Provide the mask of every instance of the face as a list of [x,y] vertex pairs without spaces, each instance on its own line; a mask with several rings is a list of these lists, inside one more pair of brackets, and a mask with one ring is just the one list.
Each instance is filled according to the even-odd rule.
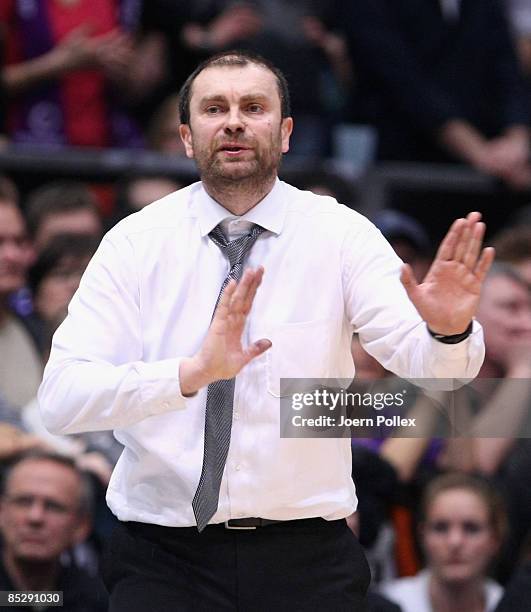
[[99,237],[102,232],[102,226],[100,218],[94,210],[88,208],[69,212],[64,212],[52,214],[44,218],[39,228],[35,237],[35,242],[36,248],[40,251],[56,236],[62,234],[81,234]]
[[43,278],[36,291],[34,298],[34,302],[36,310],[43,319],[47,321],[56,322],[65,316],[68,305],[79,285],[83,273],[90,259],[88,257],[81,259],[69,257],[65,257],[57,266],[49,271],[47,275]]
[[489,521],[489,513],[485,502],[477,493],[464,489],[451,489],[439,493],[433,500],[428,510],[425,524],[422,530],[422,541],[428,564],[435,577],[445,582],[462,583],[481,577],[499,547]]
[[0,296],[8,294],[24,286],[26,270],[30,262],[31,250],[27,238],[23,218],[14,204],[0,203]]
[[53,561],[65,550],[86,537],[88,530],[88,521],[79,514],[80,480],[76,473],[68,467],[47,460],[29,459],[15,466],[8,480],[5,494],[0,507],[0,529],[5,543],[4,550],[14,561],[39,562]]
[[531,338],[531,294],[523,285],[508,277],[500,276],[494,276],[486,279],[478,310],[477,317],[484,329],[486,349],[489,359],[503,365],[505,361],[505,357],[509,352],[515,340],[520,340],[526,335]]
[[242,66],[209,67],[199,74],[193,84],[190,105],[190,125],[181,125],[180,130],[187,156],[195,159],[203,180],[215,186],[233,183],[259,185],[275,177],[282,154],[288,151],[292,124],[291,118],[281,119],[281,103],[275,76],[266,68],[253,64]]

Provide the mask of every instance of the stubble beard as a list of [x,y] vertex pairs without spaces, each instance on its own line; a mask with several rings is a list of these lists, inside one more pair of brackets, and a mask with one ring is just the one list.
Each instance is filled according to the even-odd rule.
[[282,157],[280,137],[280,133],[272,136],[269,146],[266,150],[256,147],[252,149],[254,156],[247,160],[240,160],[222,159],[223,154],[216,150],[196,152],[195,159],[201,179],[210,194],[216,196],[218,200],[223,196],[241,196],[262,198],[272,187],[278,173]]

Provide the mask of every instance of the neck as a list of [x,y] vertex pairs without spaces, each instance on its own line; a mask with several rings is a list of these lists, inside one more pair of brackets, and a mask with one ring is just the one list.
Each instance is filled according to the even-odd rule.
[[246,181],[230,180],[223,181],[217,180],[213,183],[203,176],[203,184],[208,194],[228,211],[237,216],[241,216],[250,210],[255,206],[273,189],[277,175],[273,175],[268,180],[258,183],[253,180],[252,184]]
[[14,557],[5,551],[3,557],[5,568],[16,590],[52,590],[56,587],[59,570],[59,565],[56,560],[50,561],[35,562],[18,559]]
[[430,579],[429,590],[429,596],[432,608],[434,612],[484,612],[485,608],[485,603],[482,579],[476,579],[461,584],[449,583],[438,579],[432,575]]

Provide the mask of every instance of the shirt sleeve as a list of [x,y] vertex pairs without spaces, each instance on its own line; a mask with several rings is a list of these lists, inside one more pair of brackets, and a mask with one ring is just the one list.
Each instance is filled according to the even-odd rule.
[[428,333],[426,325],[409,299],[400,281],[400,273],[402,262],[382,235],[374,226],[369,225],[362,230],[351,234],[347,239],[348,248],[344,248],[344,274],[343,279],[346,302],[347,314],[354,330],[358,332],[362,346],[386,368],[402,378],[415,379],[472,379],[478,374],[484,357],[483,333],[480,325],[474,320],[473,331],[469,338],[457,344],[451,345],[439,342]]
[[153,415],[184,408],[186,400],[181,393],[179,381],[180,357],[151,362],[144,362],[140,309],[140,294],[133,250],[127,237],[117,232],[105,238],[87,268],[77,291],[70,304],[67,317],[55,333],[50,356],[39,391],[38,397],[44,423],[52,433],[61,434],[126,427]]

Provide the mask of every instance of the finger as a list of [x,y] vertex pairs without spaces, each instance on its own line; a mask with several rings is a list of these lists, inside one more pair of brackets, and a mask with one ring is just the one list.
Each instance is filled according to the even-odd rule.
[[442,241],[437,252],[435,259],[438,259],[448,261],[452,260],[454,256],[456,246],[463,229],[466,224],[466,219],[460,218],[454,221],[448,232]]
[[481,248],[486,227],[483,222],[476,222],[473,228],[471,237],[470,238],[467,250],[462,261],[470,270],[473,270],[477,264],[478,258],[481,252]]
[[247,297],[251,289],[255,275],[255,271],[251,269],[246,269],[243,274],[237,285],[237,287],[233,295],[230,304],[230,313],[234,315],[243,313]]
[[256,295],[258,288],[261,284],[263,277],[264,269],[261,265],[256,271],[251,284],[247,295],[244,301],[243,308],[244,315],[248,315],[250,311]]
[[484,279],[494,260],[495,256],[495,249],[491,247],[484,248],[474,271],[477,278],[482,283]]
[[418,284],[414,276],[411,266],[408,264],[404,264],[401,271],[400,280],[406,291],[411,300],[412,294],[416,288]]
[[234,291],[236,290],[236,281],[232,278],[225,287],[216,307],[214,315],[213,320],[220,321],[226,321],[229,315],[230,305]]
[[458,241],[456,243],[454,255],[454,260],[459,262],[463,262],[468,251],[471,237],[471,230],[468,223],[464,226]]
[[248,346],[245,352],[247,360],[247,363],[267,351],[272,346],[272,342],[268,339],[263,338],[255,342]]

